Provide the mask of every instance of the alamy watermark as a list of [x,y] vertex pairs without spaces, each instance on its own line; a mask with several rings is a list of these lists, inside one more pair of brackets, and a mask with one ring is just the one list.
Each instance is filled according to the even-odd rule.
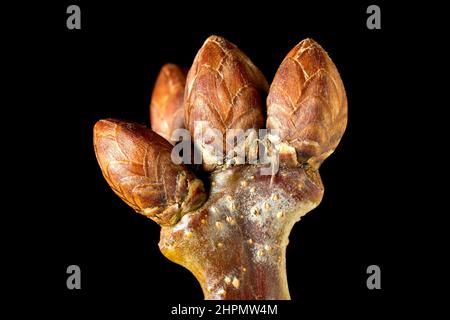
[[69,15],[66,21],[66,25],[69,30],[75,30],[73,29],[80,30],[81,28],[81,11],[79,6],[77,5],[71,5],[67,7],[66,12]]
[[205,163],[218,166],[227,166],[243,164],[266,165],[261,167],[261,175],[273,175],[279,170],[279,157],[281,142],[278,130],[274,129],[229,129],[225,131],[225,135],[221,130],[209,126],[207,121],[196,121],[194,125],[193,143],[190,131],[186,129],[177,129],[172,132],[171,141],[179,141],[172,150],[171,157],[173,163],[178,164],[200,164]]
[[66,285],[69,290],[80,289],[81,289],[81,270],[79,266],[77,265],[71,265],[67,267],[66,272],[66,273],[70,275],[68,276],[66,281]]
[[369,267],[368,265],[366,272],[371,275],[367,278],[366,284],[368,289],[370,290],[377,289],[381,289],[381,271],[379,266],[377,265],[370,265]]
[[381,29],[381,10],[379,6],[377,5],[371,5],[367,7],[366,13],[371,15],[367,18],[366,25],[369,30],[380,29]]

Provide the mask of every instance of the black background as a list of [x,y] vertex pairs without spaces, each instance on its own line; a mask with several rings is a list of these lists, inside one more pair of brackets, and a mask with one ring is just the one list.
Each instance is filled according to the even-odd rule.
[[[111,3],[93,4],[84,0],[45,6],[45,19],[36,24],[32,39],[26,40],[24,57],[33,56],[33,66],[24,79],[34,102],[25,108],[24,116],[39,126],[28,133],[36,138],[28,147],[40,183],[33,185],[33,195],[27,195],[27,201],[33,204],[32,211],[22,218],[30,222],[21,228],[30,236],[19,255],[30,261],[38,261],[35,275],[24,264],[18,294],[31,293],[44,309],[62,306],[68,311],[85,313],[92,309],[105,312],[119,306],[160,319],[169,317],[169,306],[187,302],[199,304],[202,300],[201,289],[192,275],[185,269],[168,261],[158,250],[159,226],[134,212],[115,196],[104,180],[95,158],[92,142],[92,128],[97,120],[110,117],[126,119],[149,124],[149,102],[153,84],[161,66],[169,61],[188,68],[201,44],[211,34],[223,36],[241,48],[261,70],[270,82],[285,55],[302,39],[312,37],[327,51],[337,66],[347,91],[349,111],[348,127],[338,149],[323,165],[320,170],[326,194],[320,206],[297,223],[292,231],[287,252],[287,267],[290,291],[293,301],[281,306],[300,315],[307,309],[339,315],[354,314],[363,317],[375,313],[386,315],[400,304],[399,297],[416,294],[406,287],[410,280],[406,258],[412,248],[407,239],[408,229],[404,215],[411,212],[403,206],[398,190],[405,181],[403,171],[408,165],[399,155],[406,133],[398,125],[409,120],[403,95],[413,89],[405,84],[410,75],[406,70],[416,57],[404,54],[411,32],[404,24],[405,11],[377,1],[382,11],[382,30],[366,29],[366,7],[373,3],[343,4],[277,1],[269,4],[236,2],[216,3],[164,4],[158,7],[151,4]],[[72,264],[80,265],[82,272],[82,290],[66,289],[66,267]],[[66,25],[66,7],[77,3],[81,9],[82,30],[67,30]],[[368,290],[366,269],[371,263],[381,267],[381,290]]]

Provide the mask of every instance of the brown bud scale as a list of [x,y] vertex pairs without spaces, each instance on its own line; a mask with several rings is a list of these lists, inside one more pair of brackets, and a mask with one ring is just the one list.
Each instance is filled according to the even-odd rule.
[[160,135],[168,141],[171,142],[172,134],[175,129],[184,128],[184,90],[186,82],[186,78],[187,72],[174,64],[165,64],[162,68],[157,78],[152,94],[150,107],[151,125],[152,130]]
[[205,198],[203,183],[199,180],[183,165],[175,165],[171,159],[171,145],[165,140],[151,130],[139,124],[110,119],[98,121],[94,128],[94,145],[97,158],[105,178],[110,186],[116,194],[136,211],[143,214],[164,225],[173,224],[179,220],[183,214],[199,206]]
[[185,120],[186,126],[194,137],[194,142],[197,142],[197,147],[203,152],[204,160],[204,170],[211,171],[217,167],[212,158],[211,151],[195,140],[195,121],[204,121],[206,125],[205,131],[210,128],[217,129],[221,135],[219,141],[205,141],[212,148],[217,148],[219,143],[226,149],[225,133],[229,129],[246,129],[263,127],[264,121],[262,109],[262,95],[268,88],[267,82],[263,75],[244,53],[238,49],[235,45],[220,37],[210,36],[205,42],[195,58],[187,77],[185,93]]
[[316,167],[333,152],[340,140],[345,130],[347,121],[347,101],[344,86],[336,68],[326,52],[314,40],[305,39],[292,49],[281,64],[270,87],[267,103],[267,128],[280,130],[280,137],[289,145],[296,149],[300,162],[307,162]]

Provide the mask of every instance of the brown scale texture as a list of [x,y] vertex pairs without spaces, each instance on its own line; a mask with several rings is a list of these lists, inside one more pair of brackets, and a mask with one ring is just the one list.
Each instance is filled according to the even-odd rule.
[[267,128],[278,129],[283,140],[296,149],[301,161],[306,161],[316,167],[333,152],[340,140],[345,130],[347,122],[347,100],[343,84],[335,65],[324,50],[313,39],[305,39],[292,49],[281,64],[270,87],[267,103]]
[[153,91],[150,106],[151,127],[153,131],[165,138],[169,142],[174,143],[171,139],[172,131],[178,128],[184,128],[184,92],[187,72],[176,65],[172,64],[165,64],[162,68],[157,78]]
[[[159,135],[144,126],[119,120],[100,120],[94,127],[94,143],[96,155],[104,176],[111,188],[132,208],[161,224],[160,250],[169,259],[189,269],[200,283],[206,299],[290,299],[286,271],[285,251],[292,226],[304,215],[320,203],[324,190],[318,169],[323,160],[334,151],[345,129],[347,113],[347,105],[344,87],[335,66],[322,48],[310,38],[302,41],[290,52],[281,65],[270,88],[267,104],[267,128],[279,129],[281,141],[279,149],[279,169],[267,175],[267,164],[221,164],[211,161],[211,150],[219,141],[199,141],[194,135],[194,121],[205,121],[207,128],[216,128],[222,141],[228,129],[262,128],[263,124],[263,95],[268,86],[262,74],[236,46],[217,36],[210,36],[199,51],[187,77],[183,104],[179,100],[182,77],[181,69],[173,65],[163,67],[152,96],[151,108],[157,109],[151,119],[152,127]],[[207,191],[204,185],[187,166],[174,163],[171,158],[172,145],[160,136],[170,137],[172,131],[183,126],[178,119],[163,120],[173,112],[180,118],[179,109],[184,108],[185,125],[194,137],[194,143],[204,158],[203,167]],[[171,83],[176,83],[175,89],[169,89]]]
[[94,144],[96,155],[104,176],[110,186],[119,197],[136,211],[148,216],[161,224],[168,224],[179,219],[180,214],[193,208],[186,208],[182,205],[190,202],[193,196],[204,199],[203,184],[183,165],[176,165],[171,160],[171,145],[164,139],[149,129],[139,124],[111,119],[97,121],[94,130]]
[[[205,42],[197,54],[187,77],[185,93],[185,119],[186,127],[194,134],[195,121],[204,121],[206,128],[218,129],[223,136],[228,129],[263,128],[264,120],[262,109],[262,95],[268,88],[267,82],[263,75],[244,53],[233,44],[220,37],[210,36]],[[203,152],[204,158],[203,166],[206,171],[212,171],[217,167],[211,159],[208,149],[196,143],[198,148]],[[225,145],[226,141],[218,139],[220,141],[205,141],[216,150],[218,145]]]

